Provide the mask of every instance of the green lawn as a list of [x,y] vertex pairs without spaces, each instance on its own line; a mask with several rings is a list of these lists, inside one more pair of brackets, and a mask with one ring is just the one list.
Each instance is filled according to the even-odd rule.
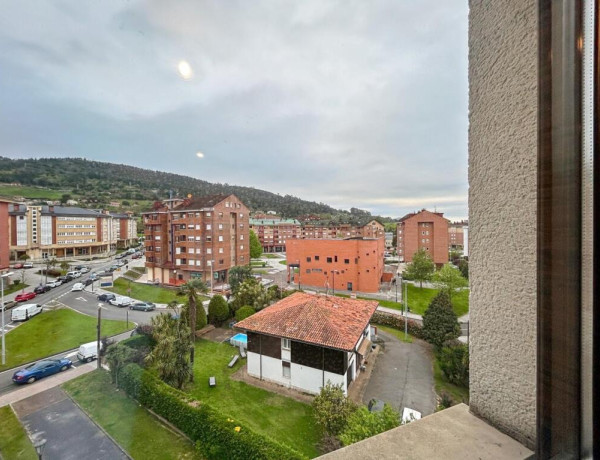
[[268,274],[269,271],[267,269],[259,268],[253,268],[252,273],[255,274]]
[[[231,370],[226,366],[237,350],[228,344],[200,340],[196,345],[196,356],[194,370],[195,384],[186,391],[199,400],[206,402],[224,414],[238,420],[258,432],[277,441],[282,442],[312,458],[319,454],[315,446],[319,439],[319,431],[313,418],[311,406],[255,387],[242,382],[230,380],[229,376],[245,364],[245,360],[240,360]],[[208,378],[215,375],[217,383],[215,388],[208,388]]]
[[462,402],[468,405],[469,403],[469,390],[470,389],[455,385],[447,381],[441,369],[437,359],[432,358],[433,364],[435,387],[435,391],[440,397],[443,392],[449,394],[456,403]]
[[[0,366],[0,370],[7,369],[70,349],[77,348],[80,344],[93,341],[96,337],[96,318],[81,314],[69,309],[61,309],[52,311],[45,311],[6,334],[6,366]],[[111,336],[127,330],[125,321],[102,320],[102,336]]]
[[406,339],[405,336],[405,332],[388,326],[380,325],[376,323],[372,323],[372,325],[376,326],[378,329],[393,335],[400,340],[407,343],[412,343],[413,341],[413,336],[410,334],[406,334]]
[[277,259],[281,258],[281,257],[275,254],[271,253],[264,253],[262,256],[262,258],[273,259]]
[[168,428],[135,401],[127,396],[123,391],[119,391],[112,385],[109,373],[103,370],[96,370],[64,384],[63,388],[91,417],[98,424],[111,435],[124,450],[135,459],[200,459],[201,457],[195,450],[193,444],[187,439],[175,433]]
[[139,272],[135,270],[129,270],[123,275],[136,280],[141,277],[142,274]]
[[283,260],[279,261],[279,264],[286,265],[287,265],[287,260]]
[[0,457],[7,460],[18,459],[26,459],[36,460],[38,457],[34,448],[25,430],[17,418],[10,406],[5,406],[0,408]]
[[131,269],[141,274],[145,274],[146,272],[146,268],[144,267],[134,267]]
[[[114,281],[114,287],[107,290],[123,296],[129,296],[138,300],[162,304],[167,304],[173,301],[180,303],[185,302],[186,298],[183,296],[177,296],[177,290],[173,289],[169,289],[157,286],[131,282],[120,278]],[[199,296],[203,300],[210,299],[205,296]],[[131,293],[128,293],[129,286],[131,289]]]
[[19,283],[18,285],[12,284],[9,286],[5,285],[4,290],[4,294],[5,296],[12,293],[19,291],[29,286],[25,283]]
[[63,193],[68,193],[72,195],[72,191],[63,192],[59,191],[33,187],[23,186],[0,185],[0,196],[22,196],[28,198],[36,198],[52,200],[57,200],[61,198]]

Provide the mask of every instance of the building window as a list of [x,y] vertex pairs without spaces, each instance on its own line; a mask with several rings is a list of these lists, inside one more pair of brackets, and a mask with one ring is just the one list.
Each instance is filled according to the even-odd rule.
[[219,218],[222,218],[223,217],[223,213],[221,212],[219,212],[218,216],[219,214]]
[[218,236],[218,241],[221,242],[223,242],[223,236],[221,235]]
[[350,260],[348,259],[344,259],[344,264],[349,264],[350,262]]
[[311,262],[311,257],[307,257],[306,260],[306,262]]
[[223,229],[223,224],[219,223],[221,224],[218,224],[218,229],[221,230]]
[[289,362],[284,362],[286,361],[282,362],[282,374],[284,378],[289,379],[291,378],[291,366]]
[[327,263],[332,263],[332,258],[331,257],[327,257]]
[[206,224],[206,230],[210,230],[212,229],[211,224]]
[[222,265],[224,264],[224,259],[219,259],[219,264]]
[[240,245],[240,250],[243,250],[244,249],[244,245]]
[[320,259],[320,256],[316,255],[315,257],[314,255],[314,260],[317,261],[321,260]]
[[242,235],[244,234],[240,235],[240,240],[244,240],[244,235]]
[[338,256],[336,256],[338,255],[334,256],[334,261],[337,262],[338,262]]
[[291,340],[287,338],[282,338],[282,348],[288,350],[292,349],[291,348]]
[[212,250],[211,248],[207,248],[206,251],[207,254],[212,254]]
[[219,248],[218,252],[219,254],[223,254],[224,253],[224,249],[223,248]]
[[206,217],[211,217],[211,212],[206,212]]

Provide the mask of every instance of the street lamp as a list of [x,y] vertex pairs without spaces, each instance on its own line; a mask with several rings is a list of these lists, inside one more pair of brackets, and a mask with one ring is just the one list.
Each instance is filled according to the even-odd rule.
[[9,272],[4,274],[0,275],[1,289],[2,316],[2,365],[5,365],[6,358],[5,347],[5,317],[4,319],[5,314],[4,293],[4,279],[14,274],[13,272]]
[[42,455],[46,442],[47,442],[46,439],[41,439],[34,444],[35,449],[38,456],[38,460],[42,460]]

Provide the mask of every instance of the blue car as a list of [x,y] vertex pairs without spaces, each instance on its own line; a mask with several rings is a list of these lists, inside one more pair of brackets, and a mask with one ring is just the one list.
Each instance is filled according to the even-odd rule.
[[12,378],[13,382],[19,384],[28,383],[32,383],[40,379],[71,368],[72,362],[68,359],[64,358],[62,359],[47,359],[34,363],[15,373]]

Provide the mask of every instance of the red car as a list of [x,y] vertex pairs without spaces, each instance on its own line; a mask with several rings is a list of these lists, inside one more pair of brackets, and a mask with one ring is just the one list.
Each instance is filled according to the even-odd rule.
[[17,263],[12,266],[13,269],[23,269],[24,267],[25,266],[21,263]]
[[16,296],[15,299],[16,302],[21,302],[30,300],[36,297],[37,294],[34,292],[30,292],[26,293],[23,293]]

